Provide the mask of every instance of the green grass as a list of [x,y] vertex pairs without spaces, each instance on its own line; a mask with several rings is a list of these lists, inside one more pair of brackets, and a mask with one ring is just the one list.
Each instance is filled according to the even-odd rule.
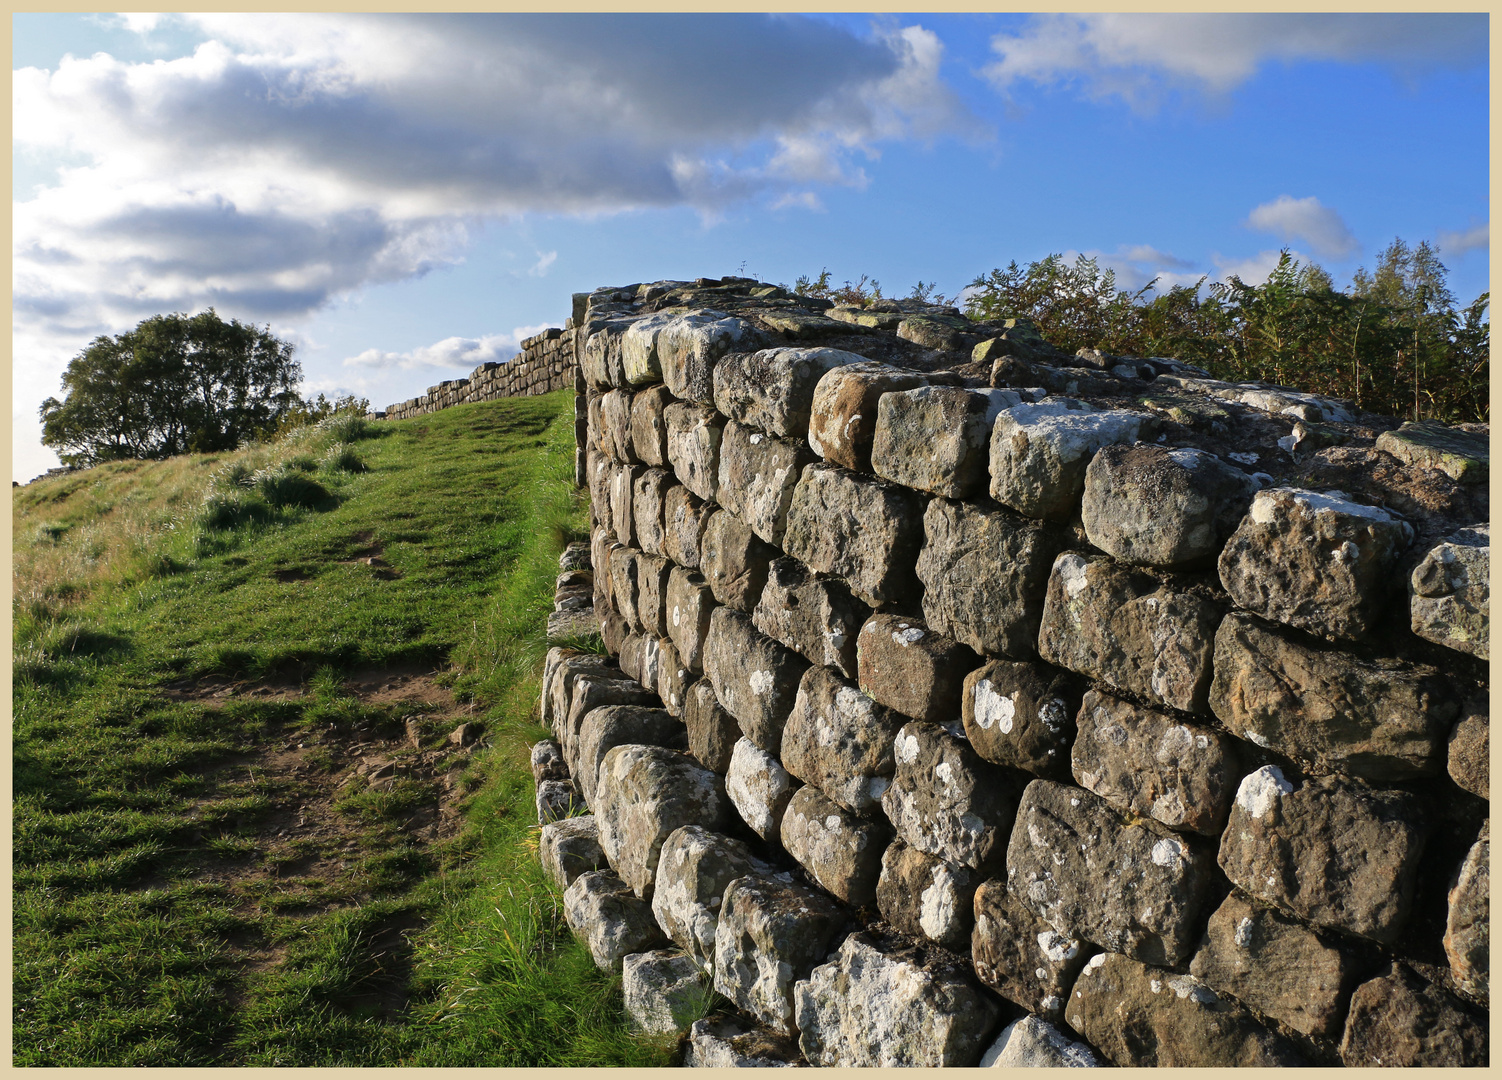
[[[18,1066],[666,1065],[672,1046],[625,1030],[617,978],[598,971],[563,925],[558,895],[539,869],[527,747],[537,738],[538,675],[559,550],[585,531],[586,509],[572,490],[572,399],[558,394],[465,406],[408,421],[325,429],[251,452],[107,468],[40,481],[16,492],[17,590],[14,604],[13,1055]],[[360,703],[341,688],[347,673],[405,665],[442,665],[487,741],[457,773],[463,824],[449,841],[422,846],[401,823],[437,795],[432,781],[399,779],[385,791],[350,783],[333,803],[340,829],[339,874],[312,878],[297,869],[321,842],[272,843],[267,830],[336,766],[336,741],[402,734],[401,709]],[[196,680],[269,680],[292,689],[279,697],[183,697]],[[305,776],[255,768],[258,752],[303,743]],[[381,567],[359,561],[378,548]],[[442,750],[442,732],[423,744]]]

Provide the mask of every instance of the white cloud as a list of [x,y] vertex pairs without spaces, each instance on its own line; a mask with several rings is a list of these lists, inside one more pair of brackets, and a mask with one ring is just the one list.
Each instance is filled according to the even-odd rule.
[[534,326],[517,327],[510,334],[494,334],[476,338],[452,337],[402,353],[370,349],[342,361],[344,366],[376,371],[434,369],[471,370],[486,362],[505,362],[518,354],[520,341],[547,329],[551,324],[539,324]]
[[557,259],[559,253],[555,250],[544,253],[537,251],[538,261],[526,271],[529,276],[544,277]]
[[[1217,270],[1215,278],[1224,281],[1235,275],[1248,285],[1259,285],[1264,283],[1281,260],[1281,250],[1263,250],[1252,256],[1241,258],[1230,258],[1215,254],[1211,256]],[[1307,256],[1295,251],[1290,251],[1291,257],[1301,264],[1306,264],[1310,261]]]
[[823,212],[825,208],[823,203],[817,194],[811,191],[787,192],[772,203],[771,209],[779,210],[797,207],[816,212]]
[[1297,199],[1285,194],[1273,201],[1259,205],[1251,211],[1246,224],[1257,231],[1271,233],[1286,241],[1304,240],[1321,256],[1332,258],[1345,258],[1357,251],[1358,241],[1337,211],[1324,205],[1314,196]]
[[1437,238],[1437,244],[1440,251],[1452,257],[1457,257],[1471,250],[1489,250],[1489,222],[1483,222],[1472,226],[1464,231],[1440,231]]
[[1066,265],[1072,265],[1080,255],[1095,259],[1100,269],[1115,271],[1116,288],[1134,292],[1155,281],[1156,293],[1165,293],[1175,285],[1194,285],[1203,274],[1194,271],[1195,263],[1145,244],[1119,246],[1113,253],[1092,249],[1081,252],[1073,249],[1060,254]]

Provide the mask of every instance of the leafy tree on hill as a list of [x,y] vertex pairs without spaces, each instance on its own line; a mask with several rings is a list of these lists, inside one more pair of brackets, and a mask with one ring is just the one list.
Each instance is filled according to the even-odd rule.
[[99,337],[70,362],[63,376],[64,400],[50,397],[40,405],[44,444],[54,448],[68,465],[86,466],[126,458],[162,458],[178,454],[231,449],[248,440],[274,431],[285,414],[304,405],[296,390],[302,374],[291,345],[273,336],[268,329],[221,319],[212,308],[196,315],[170,314],[150,317],[125,334]]

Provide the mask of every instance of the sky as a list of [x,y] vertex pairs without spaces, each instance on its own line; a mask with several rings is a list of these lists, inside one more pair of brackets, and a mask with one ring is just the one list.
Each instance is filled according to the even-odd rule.
[[897,296],[923,281],[952,297],[990,269],[1060,254],[1094,256],[1127,287],[1266,277],[1283,247],[1326,268],[1341,287],[1395,238],[1435,245],[1462,303],[1489,288],[1488,16],[1484,14],[886,14],[872,15],[690,15],[19,14],[13,15],[13,479],[25,482],[59,462],[40,442],[39,406],[94,337],[121,333],[152,314],[206,309],[263,326],[296,345],[307,393],[358,394],[380,408],[515,353],[518,340],[568,317],[571,293],[634,282],[741,274],[784,285],[827,268],[837,282],[866,275]]

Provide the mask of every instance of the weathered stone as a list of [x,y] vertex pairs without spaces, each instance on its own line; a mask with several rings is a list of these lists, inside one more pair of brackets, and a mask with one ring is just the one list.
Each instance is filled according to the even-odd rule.
[[965,867],[952,864],[914,848],[897,838],[884,851],[876,891],[876,905],[883,918],[899,931],[917,938],[926,938],[962,955],[968,949],[974,920],[973,905],[977,882],[976,874]]
[[742,841],[691,824],[674,831],[663,843],[651,908],[664,932],[704,970],[713,970],[718,919],[724,894],[731,881],[749,874],[770,875],[772,869],[754,857]]
[[530,758],[532,771],[535,781],[569,779],[569,773],[559,743],[551,739],[544,739],[534,744],[531,750]]
[[632,517],[637,547],[655,556],[664,556],[664,498],[666,490],[676,483],[671,472],[661,468],[648,468],[634,480],[632,502]]
[[794,706],[783,730],[780,746],[781,762],[790,774],[815,787],[843,808],[866,816],[875,812],[895,770],[894,746],[896,734],[907,718],[880,705],[830,667],[813,666],[801,678]]
[[796,1067],[802,1064],[801,1055],[795,1039],[787,1035],[747,1025],[733,1016],[721,1015],[710,1019],[697,1021],[691,1028],[683,1062],[684,1068],[771,1067]]
[[1235,612],[1224,620],[1216,634],[1210,708],[1234,734],[1316,768],[1383,780],[1434,774],[1441,769],[1444,737],[1459,711],[1455,689],[1435,670],[1397,661],[1367,662],[1340,651],[1300,644],[1249,617]]
[[871,614],[871,608],[853,597],[848,587],[838,579],[821,579],[795,558],[785,556],[774,560],[769,566],[767,579],[753,614],[753,623],[761,632],[798,652],[812,663],[832,666],[853,677],[857,669],[857,636],[862,625]]
[[582,674],[602,678],[620,678],[619,669],[609,657],[588,653],[578,653],[571,650],[555,649],[549,652],[550,657],[555,652],[567,654],[559,657],[556,664],[545,670],[544,683],[544,722],[557,733],[562,730],[569,713],[573,694],[574,680]]
[[1067,1022],[1120,1067],[1186,1067],[1299,1066],[1304,1064],[1289,1041],[1260,1024],[1247,1009],[1219,996],[1193,976],[1145,964],[1125,956],[1106,953],[1093,956],[1077,980],[1066,1011]]
[[983,761],[965,741],[935,724],[915,721],[902,726],[893,746],[896,765],[894,779],[882,796],[882,807],[901,839],[918,850],[983,873],[1000,868],[1017,805],[1013,787],[996,767]]
[[922,620],[878,613],[865,622],[858,637],[858,670],[860,689],[881,704],[916,719],[956,726],[965,675],[976,667],[979,660],[969,648],[929,629]]
[[612,473],[610,487],[610,520],[617,540],[624,546],[634,550],[638,543],[633,514],[633,502],[636,481],[646,469],[642,465],[618,465]]
[[1347,1067],[1472,1067],[1488,1065],[1488,1033],[1486,1019],[1475,1014],[1440,987],[1424,981],[1403,964],[1393,963],[1381,975],[1359,986],[1352,996],[1346,1027],[1340,1046],[1340,1056]]
[[1414,633],[1436,643],[1487,660],[1489,656],[1489,523],[1485,523],[1456,532],[1430,550],[1410,576],[1410,618]]
[[659,660],[658,679],[656,689],[665,709],[675,718],[682,719],[689,692],[700,677],[686,667],[677,648],[670,639],[660,639],[658,643]]
[[1393,591],[1393,569],[1414,536],[1412,526],[1383,509],[1350,501],[1338,492],[1322,493],[1292,488],[1275,488],[1257,493],[1245,518],[1225,546],[1218,563],[1221,582],[1238,605],[1264,617],[1336,640],[1359,640],[1368,636]]
[[749,618],[724,606],[713,611],[703,653],[703,667],[722,706],[736,718],[746,736],[761,749],[775,753],[780,748],[782,729],[796,699],[798,683],[810,664],[802,657],[757,631]]
[[696,823],[710,829],[721,829],[730,821],[730,807],[721,778],[699,765],[686,755],[660,746],[622,745],[612,748],[601,761],[598,778],[596,815],[599,825],[601,847],[617,872],[641,898],[651,899],[662,843],[676,828]]
[[743,519],[759,537],[771,544],[782,544],[789,507],[803,467],[814,460],[813,452],[802,442],[772,437],[733,420],[726,423],[720,450],[717,496],[721,506]]
[[1333,777],[1316,777],[1299,782],[1288,780],[1277,766],[1266,765],[1242,779],[1220,847],[1219,863],[1228,878],[1252,896],[1278,905],[1311,922],[1383,943],[1398,941],[1412,904],[1419,861],[1427,829],[1419,824],[1413,797],[1401,791],[1372,789]]
[[729,770],[735,744],[743,737],[738,722],[719,703],[709,679],[700,679],[687,692],[683,717],[687,731],[690,752],[702,765],[723,776]]
[[610,455],[604,430],[603,407],[604,392],[591,392],[587,399],[587,417],[586,422],[587,446],[592,462],[600,455]]
[[1489,719],[1486,712],[1476,712],[1464,717],[1454,728],[1448,742],[1448,773],[1458,786],[1484,799],[1489,798]]
[[1059,931],[1151,963],[1176,965],[1188,958],[1196,943],[1198,909],[1214,872],[1211,857],[1196,844],[1156,822],[1140,819],[1125,822],[1103,799],[1083,789],[1037,779],[1025,788],[1005,856],[1009,893]]
[[909,315],[899,323],[896,332],[898,337],[912,342],[928,349],[969,352],[975,348],[981,336],[967,319],[957,316]]
[[625,673],[618,669],[608,669],[602,673],[584,672],[574,676],[569,706],[563,722],[556,732],[571,772],[574,773],[578,750],[577,737],[585,717],[593,710],[608,706],[632,706],[653,707],[659,704],[656,695],[632,679],[622,677]]
[[[643,664],[643,649],[648,639],[638,631],[633,631],[622,644],[618,658],[621,666],[622,673],[629,679],[645,687]],[[655,684],[649,690],[655,696]]]
[[1011,1068],[1024,1067],[1099,1067],[1099,1063],[1088,1045],[1070,1039],[1051,1024],[1035,1016],[1026,1016],[1006,1026],[981,1059],[981,1067]]
[[1020,404],[1001,412],[995,419],[990,445],[990,494],[999,502],[1033,518],[1067,519],[1080,503],[1086,468],[1096,451],[1106,445],[1131,443],[1151,436],[1155,422],[1150,415],[1117,410],[1095,411],[1072,398]]
[[732,353],[722,358],[715,371],[714,405],[723,415],[773,436],[804,440],[808,433],[810,412],[816,385],[824,374],[835,367],[864,361],[864,357],[840,350],[824,348],[774,348],[751,353]]
[[[642,552],[636,558],[637,573],[636,626],[647,636],[656,639],[666,636],[670,625],[668,611],[668,591],[673,564],[664,556]],[[652,685],[647,679],[639,677],[644,685]]]
[[1246,512],[1258,485],[1251,477],[1206,451],[1187,448],[1171,449],[1152,444],[1120,445],[1102,446],[1086,467],[1082,503],[1083,526],[1090,543],[1126,563],[1167,567],[1200,566],[1217,555]]
[[1407,465],[1440,470],[1457,482],[1470,485],[1485,485],[1489,475],[1489,438],[1486,430],[1465,430],[1479,425],[1452,427],[1433,420],[1404,422],[1398,430],[1381,433],[1376,440],[1376,449],[1389,453]]
[[869,310],[858,306],[838,304],[824,313],[830,318],[855,325],[884,330],[894,330],[903,321],[903,315],[899,312]]
[[1215,630],[1223,615],[1218,605],[1195,594],[1178,591],[1103,558],[1089,560],[1073,552],[1063,552],[1055,560],[1047,588],[1039,638],[1039,654],[1046,660],[1131,693],[1188,712],[1206,713]]
[[662,411],[675,400],[666,388],[658,384],[638,393],[631,399],[630,420],[630,435],[636,458],[647,465],[661,467],[669,465],[666,450],[667,429]]
[[780,831],[783,815],[793,795],[802,785],[785,770],[774,755],[758,748],[749,738],[741,737],[734,746],[724,783],[729,799],[744,821],[762,838],[780,842]]
[[1079,939],[1061,933],[1009,893],[1004,879],[994,878],[982,883],[974,894],[974,930],[970,945],[978,978],[1003,997],[1054,1023],[1061,1021],[1070,989],[1087,956]]
[[543,824],[566,817],[585,808],[586,804],[572,780],[544,780],[537,783],[535,800],[538,824]]
[[562,889],[567,889],[577,877],[584,873],[609,867],[599,844],[597,822],[593,815],[581,815],[557,820],[544,824],[539,835],[539,854],[542,865],[549,879]]
[[674,565],[669,574],[664,603],[666,628],[683,664],[690,672],[697,673],[703,671],[703,648],[709,629],[712,613],[717,606],[708,584],[699,573]]
[[707,524],[701,544],[701,569],[717,602],[747,614],[753,611],[765,583],[770,562],[779,555],[777,549],[760,538],[739,517],[722,510],[714,513]]
[[699,569],[702,539],[714,507],[703,501],[680,483],[668,488],[663,498],[663,512],[664,530],[663,553],[677,565],[689,569]]
[[643,386],[662,381],[662,373],[657,345],[659,331],[675,317],[667,313],[657,313],[644,316],[632,322],[623,332],[620,343],[622,367],[626,381],[633,386]]
[[864,931],[848,936],[833,959],[813,969],[808,979],[795,984],[794,997],[801,1049],[812,1065],[845,1067],[925,1067],[970,1066],[976,1062],[1001,1013],[998,1005],[977,985],[963,966],[933,951],[895,938]]
[[922,538],[922,498],[909,489],[817,462],[804,469],[788,510],[786,532],[781,541],[786,551],[816,571],[844,578],[855,596],[873,607],[909,597],[918,590],[913,567]]
[[883,395],[879,401],[876,427],[871,452],[871,468],[878,476],[925,492],[956,499],[968,498],[986,489],[991,428],[1001,410],[1021,403],[1021,397],[1014,391],[998,389],[971,390],[959,387],[929,385]]
[[988,663],[966,675],[961,700],[963,730],[978,754],[986,760],[1047,778],[1064,780],[1069,778],[1069,749],[1075,734],[1075,722],[1082,696],[1080,679],[1061,669],[1042,664],[996,660]]
[[1354,955],[1327,944],[1303,924],[1233,891],[1210,918],[1205,937],[1191,964],[1189,972],[1215,990],[1228,994],[1262,1014],[1307,1035],[1337,1040],[1342,1028],[1345,995],[1353,984],[1358,969]]
[[791,796],[781,817],[780,836],[784,849],[807,870],[814,881],[837,898],[856,907],[865,907],[874,903],[883,850],[891,837],[891,828],[884,820],[860,818],[829,799],[813,786],[803,786]]
[[871,450],[876,428],[879,398],[886,393],[910,390],[928,383],[925,374],[868,361],[833,368],[819,379],[812,398],[808,437],[811,448],[827,462],[863,472],[871,472]]
[[581,541],[573,541],[566,545],[564,550],[559,557],[559,567],[561,574],[574,570],[591,570],[590,551],[588,543]]
[[868,332],[852,325],[817,314],[786,308],[765,308],[757,311],[761,321],[790,340],[809,341],[848,336],[853,332],[859,333]]
[[614,389],[600,397],[600,433],[602,448],[617,464],[634,465],[640,463],[632,438],[632,392],[625,389]]
[[1060,544],[1056,536],[1042,525],[999,507],[932,499],[923,515],[925,542],[916,562],[916,574],[923,584],[923,613],[930,627],[981,652],[1024,659],[1035,655],[1049,573]]
[[670,321],[659,330],[657,341],[658,356],[665,383],[674,395],[685,400],[707,405],[712,404],[714,393],[713,371],[720,357],[735,349],[742,349],[758,341],[760,336],[753,326],[742,319],[729,317],[718,311],[702,310],[683,315]]
[[625,956],[665,944],[666,940],[653,918],[649,904],[635,895],[630,887],[613,871],[596,870],[580,874],[565,891],[563,901],[566,922],[572,931],[586,944],[597,967],[603,970],[619,970]]
[[1093,689],[1085,695],[1078,719],[1078,733],[1071,750],[1071,767],[1076,782],[1124,811],[1151,817],[1172,828],[1217,836],[1225,821],[1240,775],[1236,755],[1229,742],[1213,728],[1183,723],[1157,710],[1143,708]]
[[703,969],[688,955],[677,949],[661,949],[623,957],[622,987],[625,1010],[636,1029],[653,1034],[671,1034],[685,1032],[710,1008],[712,993]]
[[607,652],[618,655],[630,631],[629,623],[620,615],[614,612],[610,613],[600,618],[600,635]]
[[845,930],[848,916],[839,903],[818,890],[770,878],[749,876],[733,880],[725,891],[715,943],[714,986],[733,1003],[781,1033],[794,1033],[793,986],[828,956]]
[[1448,895],[1448,913],[1443,943],[1456,986],[1464,992],[1484,1001],[1489,998],[1489,832],[1484,828],[1481,838],[1470,848]]
[[683,486],[701,499],[712,501],[717,495],[720,452],[725,420],[709,406],[679,402],[664,408],[664,420],[667,430],[667,456],[674,473]]
[[634,705],[613,705],[595,709],[584,715],[575,739],[576,750],[570,763],[572,773],[587,805],[596,805],[598,771],[605,754],[613,747],[626,744],[640,744],[680,749],[686,746],[686,733],[681,723],[665,710]]

